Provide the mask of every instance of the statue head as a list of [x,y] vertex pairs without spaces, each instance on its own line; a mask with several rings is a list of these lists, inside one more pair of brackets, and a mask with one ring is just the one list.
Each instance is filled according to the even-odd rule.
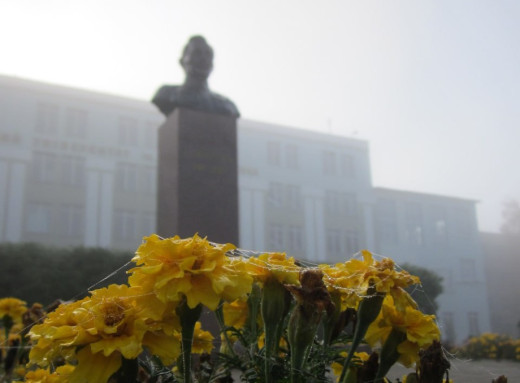
[[192,36],[190,39],[184,49],[180,62],[188,78],[194,78],[204,80],[208,78],[213,68],[213,50],[211,47],[202,36]]

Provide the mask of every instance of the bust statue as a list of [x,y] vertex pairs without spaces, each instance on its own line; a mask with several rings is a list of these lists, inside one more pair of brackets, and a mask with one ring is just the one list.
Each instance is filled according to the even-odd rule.
[[186,74],[186,78],[184,84],[179,86],[165,85],[158,90],[152,100],[152,101],[165,116],[169,116],[177,107],[183,107],[218,114],[239,117],[239,111],[233,102],[225,97],[213,92],[209,90],[208,83],[208,78],[213,68],[213,50],[202,36],[193,36],[189,40],[183,51],[180,63]]

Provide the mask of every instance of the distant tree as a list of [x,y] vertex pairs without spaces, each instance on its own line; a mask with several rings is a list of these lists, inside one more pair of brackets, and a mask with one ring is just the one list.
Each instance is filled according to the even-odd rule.
[[509,200],[503,203],[502,216],[503,221],[500,230],[502,234],[511,235],[520,235],[520,205],[518,201],[514,200]]
[[[127,278],[125,271],[133,266],[125,264],[133,257],[131,252],[112,251],[98,248],[57,248],[29,243],[11,244],[0,244],[0,298],[8,296],[16,297],[26,301],[30,304],[38,302],[46,306],[53,303],[57,299],[69,300],[82,298],[87,294],[89,289],[103,287],[111,283],[124,283]],[[120,270],[113,275],[112,274],[115,270]],[[95,283],[102,281],[99,285]]]
[[411,274],[419,277],[421,281],[421,287],[413,286],[407,289],[411,296],[417,303],[421,311],[428,314],[435,314],[438,308],[438,304],[435,299],[443,292],[442,277],[429,269],[409,264],[403,264],[400,266]]

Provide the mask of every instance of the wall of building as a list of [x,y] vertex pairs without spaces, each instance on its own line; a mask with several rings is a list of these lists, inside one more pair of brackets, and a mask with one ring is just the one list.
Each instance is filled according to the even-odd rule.
[[482,233],[485,257],[485,263],[487,279],[488,295],[492,298],[489,303],[490,307],[491,327],[493,332],[509,335],[516,338],[520,338],[520,308],[518,296],[520,289],[520,278],[517,276],[520,269],[520,237],[493,233]]
[[[458,342],[471,333],[489,330],[483,259],[476,222],[474,201],[372,187],[368,143],[361,140],[254,121],[239,119],[238,124],[240,247],[261,251],[285,251],[299,259],[317,263],[343,261],[364,247],[394,259],[398,263],[407,262],[432,269],[444,277],[446,293],[440,297],[440,323],[446,336],[456,333]],[[57,246],[79,245],[108,247],[118,249],[136,249],[143,236],[154,232],[156,205],[157,129],[164,119],[149,102],[0,76],[0,242],[34,241]]]
[[12,78],[0,77],[0,178],[4,186],[0,195],[0,241],[33,241],[53,245],[78,245],[123,248],[134,248],[140,241],[139,234],[155,230],[156,129],[162,119],[155,110],[144,102]]
[[428,194],[380,188],[375,188],[376,201],[375,220],[376,251],[402,263],[409,263],[430,269],[443,277],[444,292],[438,299],[439,305],[438,318],[445,337],[452,342],[460,342],[470,336],[490,330],[488,302],[484,258],[475,216],[475,201]]

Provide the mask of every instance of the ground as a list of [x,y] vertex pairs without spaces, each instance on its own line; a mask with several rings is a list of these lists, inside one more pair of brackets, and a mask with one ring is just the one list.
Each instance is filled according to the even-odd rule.
[[[508,379],[508,382],[520,382],[520,362],[508,361],[481,360],[477,361],[471,361],[463,359],[450,359],[451,366],[449,375],[454,383],[491,383],[493,379],[501,375],[505,375]],[[393,379],[402,377],[408,370],[400,366],[395,366],[387,376]]]

